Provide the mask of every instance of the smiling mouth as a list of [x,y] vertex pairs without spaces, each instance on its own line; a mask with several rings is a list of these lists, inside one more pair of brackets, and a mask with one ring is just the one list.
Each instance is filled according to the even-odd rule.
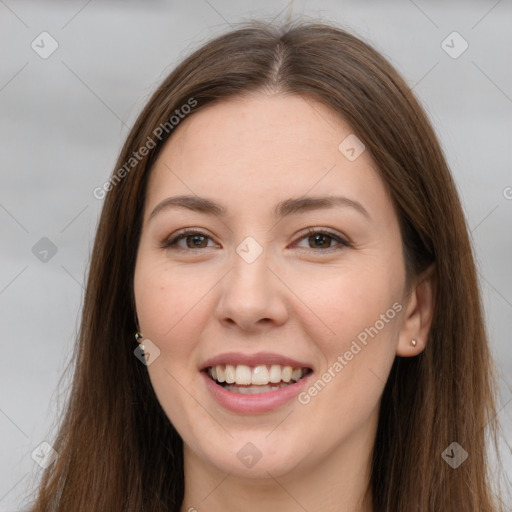
[[244,394],[256,394],[279,390],[280,389],[294,384],[313,371],[309,368],[294,368],[290,366],[283,366],[278,364],[253,366],[243,365],[228,365],[217,365],[206,368],[206,373],[214,382],[230,392]]

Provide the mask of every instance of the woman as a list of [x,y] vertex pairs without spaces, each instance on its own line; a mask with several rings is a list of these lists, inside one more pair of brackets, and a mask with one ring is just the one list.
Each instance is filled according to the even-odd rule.
[[67,411],[54,446],[60,457],[45,472],[34,511],[202,511],[234,510],[383,511],[499,511],[489,480],[485,441],[486,429],[495,434],[494,386],[471,246],[456,188],[430,123],[404,81],[384,58],[361,40],[332,25],[313,23],[274,28],[255,22],[208,42],[175,69],[154,94],[132,128],[110,180],[94,192],[105,200],[94,247],[84,305],[73,387]]

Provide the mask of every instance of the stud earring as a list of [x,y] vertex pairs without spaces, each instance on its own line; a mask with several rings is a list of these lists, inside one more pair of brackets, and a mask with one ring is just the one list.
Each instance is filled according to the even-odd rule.
[[417,340],[413,339],[411,341],[411,345],[414,347],[416,347],[417,343]]
[[143,342],[143,337],[142,333],[138,332],[136,333],[135,334],[135,338],[136,340],[140,345],[141,350],[144,351],[145,349]]

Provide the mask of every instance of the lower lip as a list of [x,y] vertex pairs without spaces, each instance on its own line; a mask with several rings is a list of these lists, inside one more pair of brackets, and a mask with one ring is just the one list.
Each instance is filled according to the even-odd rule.
[[275,410],[289,402],[299,394],[305,385],[305,381],[311,377],[311,373],[301,379],[297,382],[276,390],[257,394],[249,395],[228,391],[221,386],[217,384],[203,371],[201,373],[206,382],[206,385],[215,400],[224,408],[233,412],[245,414],[270,412]]

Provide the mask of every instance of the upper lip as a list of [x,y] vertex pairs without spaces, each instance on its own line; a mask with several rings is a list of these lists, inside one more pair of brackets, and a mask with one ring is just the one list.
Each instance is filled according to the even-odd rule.
[[302,362],[286,356],[274,353],[266,352],[261,352],[253,354],[247,354],[236,352],[230,352],[217,355],[207,360],[201,364],[200,369],[201,371],[213,366],[230,364],[235,365],[243,364],[248,366],[269,365],[275,364],[283,366],[290,366],[293,368],[312,368],[310,364]]

